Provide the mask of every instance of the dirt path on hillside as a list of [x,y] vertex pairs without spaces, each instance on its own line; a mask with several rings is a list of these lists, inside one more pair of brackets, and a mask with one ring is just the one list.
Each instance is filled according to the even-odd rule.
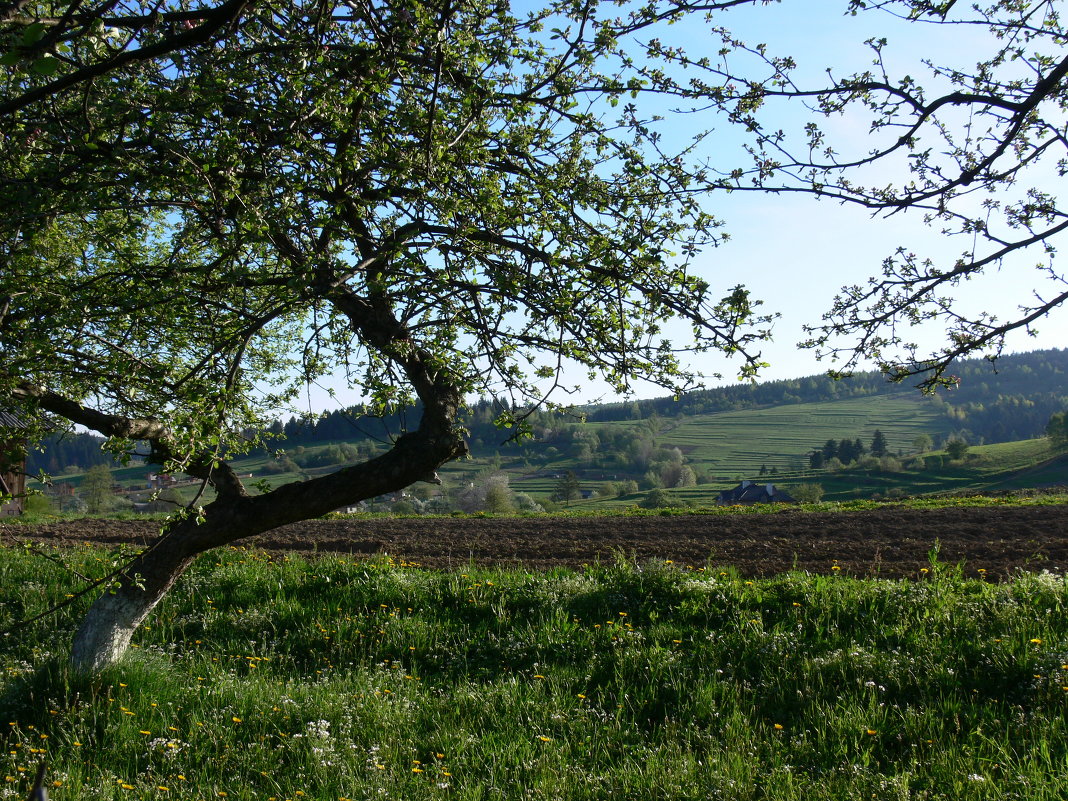
[[[942,562],[965,562],[965,573],[975,576],[981,568],[991,578],[1008,576],[1018,570],[1063,572],[1068,570],[1068,505],[914,510],[889,507],[871,511],[843,513],[804,513],[793,510],[767,515],[701,515],[579,518],[314,520],[285,526],[239,544],[278,551],[333,552],[363,555],[384,554],[398,561],[436,568],[455,568],[468,564],[522,566],[535,569],[611,562],[619,554],[638,560],[670,560],[678,565],[732,567],[748,576],[773,574],[795,568],[827,574],[836,563],[843,572],[856,575],[917,576],[928,563],[928,555],[938,542]],[[67,546],[85,542],[144,544],[155,534],[153,522],[81,520],[34,526],[0,524],[0,542],[7,544],[29,540],[52,546]]]

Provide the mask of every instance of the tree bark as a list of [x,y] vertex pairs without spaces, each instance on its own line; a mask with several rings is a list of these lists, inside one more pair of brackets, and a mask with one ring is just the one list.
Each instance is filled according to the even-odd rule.
[[115,663],[126,653],[134,633],[193,560],[182,546],[182,530],[190,521],[182,521],[171,531],[133,560],[111,587],[92,604],[73,640],[70,666],[78,673],[95,673]]

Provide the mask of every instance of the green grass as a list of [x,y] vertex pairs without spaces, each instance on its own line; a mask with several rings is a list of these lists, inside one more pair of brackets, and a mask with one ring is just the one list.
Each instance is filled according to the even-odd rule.
[[[136,639],[130,659],[92,681],[67,675],[65,647],[82,609],[68,609],[2,640],[0,712],[5,738],[0,793],[21,797],[38,760],[46,758],[56,782],[51,798],[334,799],[647,799],[1060,799],[1068,796],[1068,588],[1060,576],[1024,576],[1000,585],[970,579],[936,563],[925,581],[858,580],[836,575],[793,574],[747,582],[727,570],[621,563],[584,572],[425,571],[378,561],[273,559],[254,551],[231,550],[199,559]],[[18,550],[0,549],[0,626],[33,614],[72,591],[77,582],[52,563]],[[90,548],[61,555],[85,575],[105,570],[105,553]]]

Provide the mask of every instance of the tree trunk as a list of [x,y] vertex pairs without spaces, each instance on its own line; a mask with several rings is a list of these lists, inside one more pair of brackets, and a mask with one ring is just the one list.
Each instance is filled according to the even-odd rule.
[[125,654],[134,633],[192,561],[191,557],[184,555],[173,546],[174,540],[165,537],[136,558],[119,579],[119,583],[97,599],[92,605],[75,635],[72,646],[71,666],[78,673],[95,673],[115,663]]
[[81,673],[94,673],[118,661],[124,655],[135,631],[198,554],[292,522],[320,516],[337,507],[396,490],[420,480],[434,480],[433,471],[442,464],[466,453],[463,438],[449,427],[456,407],[452,406],[437,421],[425,414],[420,432],[401,436],[388,454],[314,479],[283,485],[261,496],[231,494],[220,497],[204,509],[202,521],[189,517],[174,523],[163,536],[132,561],[119,578],[118,584],[95,601],[76,634],[71,655],[72,668]]

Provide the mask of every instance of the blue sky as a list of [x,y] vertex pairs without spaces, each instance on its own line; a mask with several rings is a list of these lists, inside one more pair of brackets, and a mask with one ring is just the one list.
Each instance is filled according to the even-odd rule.
[[[823,372],[832,364],[816,360],[814,353],[796,348],[805,335],[803,325],[817,323],[842,285],[860,283],[879,272],[882,261],[898,247],[951,260],[968,245],[924,225],[920,213],[874,219],[863,209],[801,195],[734,194],[709,197],[708,207],[724,220],[731,240],[697,259],[697,270],[716,288],[726,289],[741,281],[765,303],[764,310],[783,315],[774,326],[774,339],[762,349],[769,366],[761,375],[767,379],[789,378]],[[723,12],[718,22],[748,44],[767,43],[769,54],[792,55],[799,64],[795,75],[811,78],[813,85],[825,83],[824,70],[832,66],[838,77],[869,68],[873,53],[863,42],[871,37],[887,37],[886,60],[890,68],[930,84],[923,59],[968,68],[997,50],[998,42],[986,28],[906,23],[879,12],[843,15],[847,3],[807,0]],[[1038,285],[1033,264],[1040,254],[1030,252],[958,288],[956,309],[991,311],[1007,319]],[[1065,346],[1068,341],[1068,310],[1061,309],[1038,325],[1036,337],[1020,332],[1009,336],[1006,349],[1011,352]],[[864,153],[869,147],[867,125],[858,119],[818,120],[832,134],[839,151]],[[732,363],[711,353],[692,363],[706,372],[723,372],[725,380],[711,384],[730,383],[737,372]],[[698,25],[685,25],[683,38],[691,52],[700,53],[708,38]],[[932,349],[940,345],[941,326],[917,330],[914,340]],[[737,142],[736,134],[713,122],[722,135],[709,141],[729,154]],[[901,178],[899,165],[884,165],[875,176],[888,182]],[[786,110],[781,114],[782,125],[799,125],[810,116]],[[652,387],[639,391],[639,395],[663,394]],[[1054,189],[1057,179],[1051,175],[1044,179]],[[712,156],[729,162],[729,155]]]

